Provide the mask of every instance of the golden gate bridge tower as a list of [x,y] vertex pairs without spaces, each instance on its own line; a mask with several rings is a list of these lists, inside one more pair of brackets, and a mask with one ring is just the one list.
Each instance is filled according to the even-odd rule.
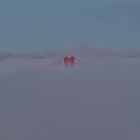
[[80,62],[80,60],[73,56],[66,56],[62,58],[55,61],[50,64],[51,65],[58,65],[63,63],[65,67],[69,66],[73,67],[76,63],[76,62]]

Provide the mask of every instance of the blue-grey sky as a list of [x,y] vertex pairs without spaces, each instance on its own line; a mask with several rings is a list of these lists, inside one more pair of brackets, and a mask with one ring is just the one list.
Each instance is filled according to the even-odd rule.
[[76,43],[82,42],[90,44],[98,47],[104,47],[123,48],[140,48],[140,0],[0,0],[0,50],[21,51],[32,51],[42,49],[46,47],[58,47],[66,47]]

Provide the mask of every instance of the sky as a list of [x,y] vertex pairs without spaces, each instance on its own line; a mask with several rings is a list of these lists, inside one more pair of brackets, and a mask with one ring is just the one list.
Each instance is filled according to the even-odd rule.
[[40,50],[46,48],[60,48],[72,46],[73,44],[80,43],[86,43],[92,45],[96,47],[111,47],[115,49],[122,49],[132,48],[140,49],[140,0],[1,0],[0,3],[0,50],[17,51],[33,51]]

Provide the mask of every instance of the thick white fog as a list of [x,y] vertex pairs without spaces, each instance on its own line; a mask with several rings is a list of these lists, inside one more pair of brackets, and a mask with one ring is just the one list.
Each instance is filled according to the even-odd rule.
[[67,140],[140,140],[140,108],[139,110],[140,103],[140,85],[139,87],[140,79],[140,59],[108,58],[79,58],[83,62],[76,65],[72,68],[64,68],[63,65],[51,67],[47,65],[55,59],[27,59],[23,58],[17,59],[16,58],[0,62],[0,139],[3,140]]

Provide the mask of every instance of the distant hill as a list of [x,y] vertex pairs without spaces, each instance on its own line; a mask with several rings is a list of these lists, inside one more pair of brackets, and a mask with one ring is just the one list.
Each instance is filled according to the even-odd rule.
[[79,57],[103,57],[112,56],[113,52],[111,49],[107,48],[97,48],[89,45],[83,44],[78,44],[74,46],[72,46],[72,47],[61,50],[57,50],[53,49],[54,50],[48,49],[43,50],[45,51],[39,52],[26,54],[26,56],[34,58],[38,58],[53,57],[62,57],[66,55],[73,55]]
[[40,59],[52,57],[64,57],[66,55],[73,55],[79,57],[116,57],[131,58],[140,57],[140,51],[132,50],[115,51],[110,48],[99,48],[89,45],[83,43],[77,44],[73,46],[62,50],[48,49],[43,50],[43,51],[31,53],[19,54],[18,54],[15,56],[22,57],[37,59]]
[[89,45],[82,43],[80,43],[68,48],[61,50],[54,49],[50,49],[46,48],[45,50],[39,52],[25,53],[15,53],[15,54],[8,52],[0,52],[0,61],[12,58],[22,58],[37,59],[41,59],[53,57],[59,58],[57,57],[64,57],[66,55],[73,55],[79,57],[112,57],[129,58],[135,58],[140,57],[140,50],[131,50],[115,51],[110,48],[99,48]]

